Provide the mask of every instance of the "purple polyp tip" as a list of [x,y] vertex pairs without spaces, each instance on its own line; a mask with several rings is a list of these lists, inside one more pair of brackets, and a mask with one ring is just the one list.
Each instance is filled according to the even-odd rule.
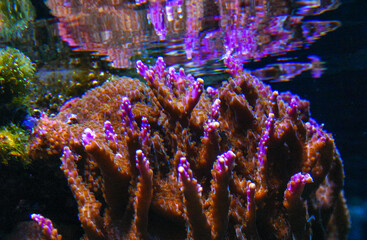
[[223,154],[226,160],[227,166],[232,166],[234,163],[234,159],[235,161],[236,156],[234,152],[230,150],[231,151],[228,151]]
[[135,3],[136,5],[140,5],[146,3],[146,0],[136,0]]
[[209,138],[210,134],[214,132],[215,130],[219,128],[219,122],[215,121],[214,121],[207,123],[204,127],[204,137]]
[[255,183],[250,183],[248,186],[246,193],[247,193],[247,208],[249,211],[250,205],[254,200],[256,187]]
[[106,138],[106,140],[107,142],[111,141],[117,144],[117,135],[114,130],[112,126],[110,121],[105,121],[104,126],[104,131]]
[[66,146],[63,148],[63,154],[66,158],[70,157],[72,153],[71,152],[70,148]]
[[95,140],[96,135],[94,131],[89,128],[87,128],[83,131],[82,136],[82,141],[84,145],[85,146],[89,144],[94,140]]
[[229,71],[231,75],[236,76],[239,72],[243,70],[242,64],[239,61],[239,60],[230,55],[224,59],[224,62]]
[[164,60],[163,57],[158,57],[155,65],[152,69],[154,73],[153,75],[156,74],[161,78],[165,75],[165,71],[166,65]]
[[136,152],[136,164],[138,168],[141,175],[143,175],[147,172],[149,171],[150,164],[148,159],[145,156],[141,149],[138,149]]
[[124,108],[125,109],[129,110],[127,109],[131,108],[131,104],[128,98],[127,97],[123,97],[122,101],[122,105]]
[[298,106],[299,101],[296,100],[298,99],[292,98],[290,104],[291,105],[287,108],[287,112],[289,116],[293,117],[297,117],[298,113],[299,113]]
[[48,236],[52,236],[52,231],[53,227],[51,221],[45,218],[40,214],[31,214],[31,218],[35,221],[36,221],[38,225],[42,228],[47,230],[47,232]]
[[156,66],[160,66],[159,67],[164,69],[166,66],[165,62],[163,58],[164,57],[159,56],[161,57],[158,57],[156,62]]
[[190,166],[189,162],[186,159],[186,157],[180,157],[180,162],[177,169],[179,174],[179,176],[182,180],[187,181],[189,178],[190,180],[192,176],[190,176],[189,172]]
[[218,99],[216,99],[212,105],[211,109],[211,113],[210,115],[211,119],[216,120],[218,120],[219,114],[219,110],[221,101]]
[[206,90],[208,94],[212,97],[215,97],[216,94],[218,94],[218,90],[212,87],[208,87]]
[[139,59],[136,63],[137,67],[136,66],[138,74],[145,78],[146,76],[146,72],[148,69],[148,67],[140,60]]
[[267,119],[265,123],[266,127],[266,130],[269,131],[270,131],[274,124],[275,116],[273,113],[269,113],[269,117]]
[[217,157],[217,163],[216,167],[219,173],[222,173],[227,171],[228,170],[232,170],[236,156],[233,152],[233,151],[230,150]]
[[179,68],[179,74],[181,78],[186,78],[186,76],[185,72],[183,68]]
[[142,117],[141,130],[141,134],[140,134],[143,146],[145,144],[148,139],[150,131],[150,126],[147,118],[146,117]]
[[[193,177],[189,162],[187,161],[186,157],[181,157],[180,160],[180,162],[177,169],[180,180],[181,181],[183,186],[182,186],[181,190],[190,185],[189,183],[193,183],[195,180]],[[202,188],[200,184],[196,183],[196,184],[195,188],[197,193],[201,196]]]
[[275,116],[273,113],[269,113],[269,116],[265,122],[266,129],[261,137],[259,144],[258,157],[259,164],[260,166],[264,166],[264,161],[266,154],[266,146],[269,139],[274,129]]
[[128,98],[126,97],[125,96],[122,100],[122,103],[120,108],[121,110],[121,114],[122,120],[126,128],[128,126],[132,129],[134,128],[133,123],[134,117],[131,110],[131,104]]
[[277,98],[279,94],[278,91],[273,91],[273,93],[271,95],[269,100],[273,103],[276,102]]
[[302,193],[304,186],[308,183],[314,182],[310,174],[309,173],[303,174],[300,172],[295,174],[291,177],[290,185],[289,183],[287,188],[288,190],[288,191],[295,194],[299,194]]
[[106,120],[104,123],[104,128],[106,129],[110,129],[112,126],[110,121]]
[[191,96],[195,99],[199,97],[201,95],[204,82],[204,80],[200,78],[198,78],[195,82],[194,84],[191,92]]
[[178,74],[177,74],[175,69],[174,67],[170,67],[168,70],[168,77],[169,75],[172,79],[172,82],[175,82],[179,80],[179,78]]
[[42,221],[42,217],[43,219],[42,215],[38,214],[33,214],[35,213],[31,214],[31,218],[36,221],[38,222]]

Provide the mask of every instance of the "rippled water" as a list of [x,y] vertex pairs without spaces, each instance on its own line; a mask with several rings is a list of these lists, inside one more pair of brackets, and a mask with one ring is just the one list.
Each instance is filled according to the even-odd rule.
[[[163,56],[168,66],[181,66],[196,76],[223,74],[224,66],[222,60],[229,55],[235,56],[243,62],[253,62],[269,56],[283,56],[289,52],[308,47],[322,36],[340,26],[338,21],[321,21],[306,17],[317,15],[329,10],[335,10],[340,4],[338,0],[306,1],[248,1],[231,1],[227,0],[209,1],[178,0],[166,1],[102,1],[48,0],[47,4],[50,8],[52,14],[58,17],[57,29],[62,39],[75,48],[75,51],[92,51],[99,56],[103,56],[116,68],[125,68],[134,67],[136,59]],[[284,81],[289,79],[303,71],[322,67],[313,65],[314,60],[284,62],[284,60],[262,69],[257,69],[254,74],[266,80]]]

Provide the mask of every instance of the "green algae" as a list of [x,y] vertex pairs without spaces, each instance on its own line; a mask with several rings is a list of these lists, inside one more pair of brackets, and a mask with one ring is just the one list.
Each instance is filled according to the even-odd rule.
[[22,37],[25,31],[28,29],[30,21],[32,21],[35,17],[36,13],[31,1],[27,0],[0,0],[0,38],[4,41],[11,41],[18,38]]
[[28,146],[29,134],[27,131],[12,123],[10,125],[4,126],[0,128],[0,164],[8,165],[11,162],[15,162],[22,163],[23,166],[27,166],[31,162],[28,153]]
[[22,104],[27,93],[29,93],[33,84],[33,77],[35,70],[34,66],[30,59],[17,49],[9,47],[7,47],[0,50],[0,99],[2,104],[15,103]]

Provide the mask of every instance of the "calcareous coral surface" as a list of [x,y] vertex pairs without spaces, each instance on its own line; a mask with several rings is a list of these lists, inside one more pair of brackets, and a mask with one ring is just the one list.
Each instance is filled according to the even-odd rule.
[[[342,191],[344,175],[342,162],[332,137],[310,115],[308,102],[290,93],[279,93],[246,72],[236,60],[230,57],[224,60],[232,77],[217,89],[209,87],[205,92],[203,80],[185,74],[183,70],[167,69],[162,58],[158,58],[155,66],[147,66],[140,61],[136,62],[138,73],[146,79],[146,84],[138,80],[125,77],[108,81],[103,85],[87,92],[82,98],[75,98],[67,102],[54,117],[42,116],[33,133],[31,155],[35,158],[61,157],[61,166],[78,205],[80,221],[85,233],[84,239],[311,239],[345,239],[349,226],[349,217]],[[31,216],[42,228],[44,237],[48,239],[61,239],[59,233],[46,216],[35,214]]]

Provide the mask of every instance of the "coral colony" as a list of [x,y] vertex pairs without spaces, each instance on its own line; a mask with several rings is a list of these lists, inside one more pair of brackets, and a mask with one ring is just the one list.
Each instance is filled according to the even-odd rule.
[[[108,81],[103,85],[87,92],[82,98],[74,100],[54,117],[43,115],[34,131],[31,153],[34,158],[45,158],[61,156],[61,166],[78,206],[81,225],[84,230],[84,239],[311,239],[345,239],[349,226],[349,217],[342,191],[344,174],[342,162],[332,137],[309,114],[309,103],[290,93],[279,93],[244,71],[241,64],[231,56],[224,60],[232,77],[219,88],[204,90],[203,81],[172,67],[167,69],[163,58],[159,58],[154,66],[147,66],[141,61],[137,61],[137,71],[146,80],[146,84],[137,80],[125,77]],[[53,224],[43,216],[34,213],[32,217],[42,228],[40,235],[47,239],[62,239]]]

